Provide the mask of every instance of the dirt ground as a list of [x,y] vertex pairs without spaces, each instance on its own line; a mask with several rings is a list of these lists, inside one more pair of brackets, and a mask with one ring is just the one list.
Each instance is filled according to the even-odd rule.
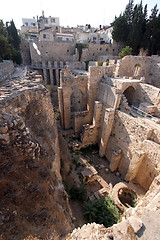
[[[103,188],[108,190],[105,195],[106,197],[112,189],[117,183],[124,182],[123,178],[120,174],[116,172],[112,173],[109,168],[109,163],[105,157],[100,157],[98,153],[98,146],[93,146],[80,150],[76,150],[74,147],[77,141],[71,133],[68,135],[63,135],[64,132],[61,132],[60,137],[61,160],[62,164],[61,172],[65,187],[68,189],[73,185],[80,186],[82,179],[82,173],[85,168],[92,166],[96,170],[98,174],[97,176],[97,180],[87,183],[86,187],[87,189],[87,197],[91,196],[96,192]],[[76,200],[70,200],[70,206],[72,211],[75,227],[79,227],[88,222],[83,218],[83,202]]]

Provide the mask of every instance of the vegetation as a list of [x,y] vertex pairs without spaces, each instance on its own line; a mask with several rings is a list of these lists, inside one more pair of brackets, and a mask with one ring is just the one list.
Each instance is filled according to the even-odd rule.
[[103,65],[103,61],[98,61],[98,66],[102,66]]
[[74,199],[82,201],[85,201],[86,199],[87,193],[86,184],[82,182],[81,183],[80,187],[78,187],[75,185],[73,185],[70,189],[69,193],[70,199]]
[[86,219],[90,222],[95,222],[101,224],[102,224],[106,227],[109,227],[118,222],[120,215],[118,208],[116,207],[111,199],[112,198],[107,197],[106,198],[96,199],[91,202],[92,201],[85,202],[83,206],[83,214]]
[[129,0],[129,2],[126,7],[124,12],[118,17],[114,17],[116,18],[112,24],[113,28],[112,36],[115,41],[124,43],[126,46],[130,46],[133,50],[133,54],[137,55],[139,53],[140,49],[148,50],[148,54],[150,55],[155,54],[160,54],[160,14],[158,13],[157,4],[156,4],[152,10],[151,14],[148,18],[147,15],[147,5],[145,5],[144,9],[143,6],[142,1],[134,6],[134,2],[133,0]]
[[131,55],[132,53],[132,48],[131,48],[128,46],[126,46],[126,47],[122,49],[123,50],[119,53],[119,57],[122,58],[127,55]]
[[18,35],[17,30],[13,21],[13,20],[9,23],[5,24],[7,25],[5,26],[2,20],[0,20],[0,59],[3,60],[14,60],[12,61],[18,64],[21,64],[22,61],[20,51],[20,38]]

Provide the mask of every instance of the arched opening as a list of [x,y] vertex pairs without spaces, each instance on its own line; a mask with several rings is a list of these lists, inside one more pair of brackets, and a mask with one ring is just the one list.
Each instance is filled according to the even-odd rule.
[[132,86],[130,86],[123,92],[125,93],[123,93],[127,100],[129,106],[130,104],[130,107],[133,103],[133,99],[135,90]]
[[134,75],[135,77],[139,76],[141,65],[140,64],[136,64],[135,67]]
[[75,112],[82,111],[83,109],[83,95],[81,91],[80,90],[76,90],[72,92],[71,97],[71,112]]

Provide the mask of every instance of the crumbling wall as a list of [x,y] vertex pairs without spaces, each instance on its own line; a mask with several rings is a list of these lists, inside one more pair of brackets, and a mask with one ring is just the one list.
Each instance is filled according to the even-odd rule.
[[4,80],[10,76],[14,71],[14,69],[15,71],[14,66],[12,61],[8,61],[4,62],[0,62],[0,82]]
[[[116,56],[118,55],[119,51],[121,51],[121,46],[118,44],[100,44],[88,43],[87,48],[83,48],[82,51],[81,61],[93,61],[97,60],[98,57],[103,55]],[[78,56],[78,53],[77,54]]]
[[[141,149],[141,144],[145,139],[149,139],[152,133],[152,128],[147,125],[139,118],[135,118],[130,115],[117,110],[115,113],[115,119],[113,127],[108,143],[106,150],[106,155],[107,159],[111,162],[112,157],[113,159],[117,156],[116,152],[117,149],[121,149],[122,153],[119,150],[119,154],[121,154],[118,165],[118,168],[121,174],[125,177],[128,171],[128,168],[133,157],[135,152]],[[114,158],[114,154],[116,154],[115,156]]]
[[[23,239],[25,236],[37,234],[43,239],[50,235],[55,239],[59,239],[72,229],[71,224],[70,211],[66,193],[63,186],[60,174],[60,163],[58,137],[56,123],[52,106],[49,95],[44,87],[40,83],[41,78],[32,76],[22,80],[14,80],[6,82],[1,89],[3,90],[3,95],[0,96],[0,105],[1,109],[0,114],[0,160],[0,173],[1,177],[0,183],[2,187],[0,195],[0,211],[2,215],[0,234],[4,240],[9,240],[13,239],[18,240]],[[61,224],[63,221],[63,227]]]
[[144,76],[146,84],[147,83],[150,82],[150,76],[152,72],[152,57],[146,57],[134,56],[128,55],[130,56],[125,56],[123,59],[119,60],[118,60],[116,69],[115,74],[116,78],[118,76],[122,77],[125,76],[129,78],[130,77],[138,78],[139,79]]
[[29,40],[23,39],[22,38],[20,46],[22,59],[22,64],[25,65],[30,65],[31,63],[31,57],[29,44]]

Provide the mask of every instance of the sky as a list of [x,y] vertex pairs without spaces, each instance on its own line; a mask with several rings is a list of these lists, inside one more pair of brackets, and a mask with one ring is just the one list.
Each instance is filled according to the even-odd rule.
[[[60,18],[60,25],[63,26],[76,27],[74,26],[80,25],[91,24],[92,27],[97,27],[100,25],[109,25],[115,18],[115,16],[119,16],[120,13],[124,11],[127,4],[128,4],[129,0],[81,0],[77,1],[73,0],[56,0],[58,1],[50,0],[9,0],[1,2],[0,11],[0,17],[4,22],[9,21],[13,19],[18,30],[22,24],[22,18],[31,18],[43,15],[42,14],[42,10],[44,10],[45,17],[51,16]],[[148,3],[148,15],[150,15],[152,8],[157,4],[160,9],[160,4],[159,0],[142,0],[144,6]],[[140,0],[134,0],[134,3],[140,3]]]

